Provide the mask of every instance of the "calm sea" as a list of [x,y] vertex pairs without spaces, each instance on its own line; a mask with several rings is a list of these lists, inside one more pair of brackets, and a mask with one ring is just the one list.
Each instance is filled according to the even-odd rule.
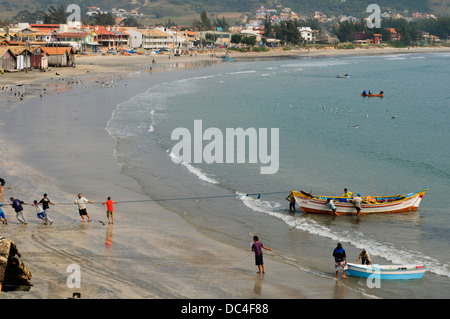
[[[180,72],[164,77],[164,82],[149,84],[148,90],[117,106],[106,128],[117,141],[115,155],[125,174],[137,180],[145,194],[160,201],[161,205],[180,214],[205,234],[238,247],[249,249],[253,234],[258,234],[264,244],[272,248],[271,256],[318,276],[333,279],[334,275],[332,251],[338,241],[342,242],[350,262],[355,262],[360,251],[364,248],[371,254],[374,263],[383,264],[425,263],[429,270],[421,280],[382,282],[381,288],[368,288],[364,279],[350,278],[344,285],[372,296],[387,298],[450,298],[450,218],[450,142],[449,138],[450,98],[448,79],[450,72],[450,53],[275,59],[233,62]],[[170,138],[175,129],[184,128],[194,137],[194,120],[201,120],[202,132],[212,127],[226,135],[227,128],[268,129],[268,148],[275,147],[279,150],[279,169],[275,174],[261,175],[262,159],[250,164],[248,155],[244,163],[230,163],[225,160],[226,148],[222,147],[224,163],[179,163],[172,151],[179,141]],[[342,195],[344,187],[363,196],[404,194],[425,188],[429,187],[417,212],[405,214],[334,218],[330,216],[306,215],[300,212],[290,213],[285,198],[292,189],[327,195]],[[384,91],[384,98],[364,98],[359,95],[363,90]],[[270,131],[273,127],[279,130],[279,145],[270,145]],[[337,74],[350,74],[352,78],[338,79]],[[204,139],[202,149],[211,142]]]

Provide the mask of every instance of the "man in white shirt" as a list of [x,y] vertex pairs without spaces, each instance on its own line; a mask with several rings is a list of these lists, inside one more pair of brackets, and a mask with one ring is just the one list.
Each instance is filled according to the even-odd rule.
[[88,222],[91,222],[91,219],[87,211],[86,203],[89,203],[94,204],[94,203],[88,200],[80,194],[78,194],[78,198],[74,203],[78,205],[79,211],[79,213],[82,219],[82,222],[85,222],[84,216],[87,216],[88,220]]

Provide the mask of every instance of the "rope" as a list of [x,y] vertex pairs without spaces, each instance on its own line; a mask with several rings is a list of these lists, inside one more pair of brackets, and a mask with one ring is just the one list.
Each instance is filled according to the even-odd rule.
[[[285,191],[281,192],[274,192],[254,193],[250,193],[243,195],[237,195],[239,194],[231,195],[220,195],[210,196],[188,197],[183,197],[167,198],[155,199],[133,200],[120,200],[114,202],[121,203],[127,203],[150,202],[168,201],[187,200],[195,200],[204,199],[227,198],[232,198],[244,196],[257,196],[257,199],[260,199],[262,194],[263,195],[276,194],[284,193],[288,193],[291,191]],[[58,205],[72,205],[75,203],[73,202],[69,203],[58,203]]]

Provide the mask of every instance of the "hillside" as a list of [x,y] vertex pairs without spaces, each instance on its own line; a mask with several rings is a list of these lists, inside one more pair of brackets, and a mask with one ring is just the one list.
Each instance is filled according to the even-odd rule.
[[[102,9],[121,8],[128,10],[133,9],[138,9],[139,13],[143,13],[147,18],[156,19],[177,19],[183,17],[192,19],[197,16],[202,10],[206,10],[209,14],[217,14],[221,12],[237,12],[242,13],[254,11],[258,7],[262,5],[272,9],[277,5],[290,8],[301,15],[310,15],[319,10],[328,16],[337,16],[343,14],[359,17],[367,15],[366,8],[369,3],[377,3],[384,10],[391,9],[404,14],[407,9],[410,13],[415,11],[433,13],[440,16],[450,15],[450,0],[379,0],[372,2],[365,0],[77,0],[76,2],[81,8],[83,13],[87,7],[97,6]],[[56,6],[61,4],[65,7],[74,2],[70,0],[0,0],[0,19],[10,18],[16,15],[19,10],[27,10],[31,12],[38,10],[47,11],[48,7],[52,5]]]

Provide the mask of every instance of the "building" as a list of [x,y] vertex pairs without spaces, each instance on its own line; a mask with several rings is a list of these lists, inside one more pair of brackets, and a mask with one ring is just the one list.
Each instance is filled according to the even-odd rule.
[[47,47],[41,46],[41,50],[44,54],[48,54],[48,66],[62,67],[69,66],[75,66],[75,50],[71,47]]
[[123,32],[119,30],[119,27],[115,26],[95,26],[94,29],[98,36],[98,44],[100,49],[105,50],[112,49],[117,50],[120,48],[128,46],[128,42],[129,34]]
[[10,48],[6,46],[0,46],[0,72],[2,73],[5,71],[10,71],[10,72],[16,69],[16,59],[15,55],[11,52]]
[[49,57],[48,53],[44,53],[41,49],[41,47],[36,47],[32,53],[31,58],[31,67],[37,69],[42,69],[40,70],[47,69],[48,67],[48,57]]
[[17,70],[30,69],[31,67],[31,62],[32,50],[27,46],[12,46],[10,48],[11,52],[15,55],[16,59],[16,68]]
[[135,28],[125,28],[124,32],[128,34],[129,36],[128,41],[128,45],[133,48],[141,48],[143,43],[143,37],[142,33]]
[[301,35],[302,39],[306,42],[310,42],[315,43],[316,41],[317,36],[318,32],[317,30],[313,30],[309,27],[300,27],[298,29]]
[[376,44],[381,44],[382,40],[382,34],[374,34],[373,37],[373,43]]
[[172,44],[172,40],[170,35],[167,33],[160,30],[154,29],[138,29],[140,30],[138,31],[142,33],[142,47],[145,49],[153,49],[166,48],[170,48]]

